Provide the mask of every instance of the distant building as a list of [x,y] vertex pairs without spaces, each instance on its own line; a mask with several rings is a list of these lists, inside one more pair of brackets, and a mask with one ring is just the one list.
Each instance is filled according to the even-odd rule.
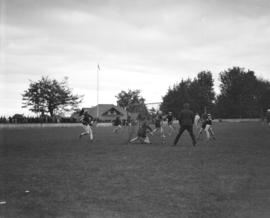
[[99,120],[104,121],[112,122],[117,116],[119,116],[121,120],[126,120],[129,115],[132,118],[134,118],[138,115],[133,113],[131,114],[127,112],[127,111],[120,107],[112,104],[99,104],[99,105],[89,108],[82,108],[86,111],[88,111],[88,113],[95,118],[97,118],[98,115]]

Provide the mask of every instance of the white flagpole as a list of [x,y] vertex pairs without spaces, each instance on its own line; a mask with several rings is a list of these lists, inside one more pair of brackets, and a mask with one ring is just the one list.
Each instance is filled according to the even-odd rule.
[[98,63],[97,68],[97,120],[99,117],[99,74],[100,68]]

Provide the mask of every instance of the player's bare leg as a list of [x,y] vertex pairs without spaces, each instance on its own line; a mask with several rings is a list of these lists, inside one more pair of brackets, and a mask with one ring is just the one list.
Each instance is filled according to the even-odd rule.
[[203,131],[203,129],[202,127],[199,131],[196,139],[197,139],[197,142],[199,140],[201,135]]
[[138,137],[136,137],[132,139],[129,141],[131,143],[136,141],[140,138]]
[[211,136],[214,140],[216,140],[215,135],[212,128],[210,126],[209,131],[209,132]]
[[151,144],[150,140],[148,136],[146,136],[143,142],[147,144]]
[[169,126],[168,124],[169,130],[169,131],[168,135],[171,136],[175,131],[174,127],[173,127],[171,123]]
[[133,139],[132,137],[136,134],[134,134],[136,129],[136,126],[134,125],[129,125],[128,128],[128,140],[127,140],[129,144],[132,138]]
[[210,135],[209,128],[210,130],[210,125],[206,125],[205,130],[208,142],[210,139]]
[[163,130],[162,127],[157,127],[159,128],[155,128],[152,132],[151,135],[154,135],[155,132],[159,131],[161,136],[163,134]]
[[93,139],[93,133],[91,128],[88,124],[87,126],[83,126],[83,127],[85,131],[80,134],[79,137],[81,140],[81,137],[85,135],[89,135],[90,140],[92,143]]
[[93,133],[91,127],[89,129],[89,134],[90,140],[92,143],[93,139]]
[[156,128],[152,131],[152,135],[153,134],[158,131],[158,128]]
[[81,140],[82,136],[87,135],[89,134],[87,132],[83,132],[81,133],[80,133],[79,137]]
[[160,131],[162,143],[163,145],[165,143],[165,139],[166,137],[164,133],[163,127],[160,127]]
[[116,133],[123,127],[120,125],[118,125],[118,126],[114,128],[113,132]]

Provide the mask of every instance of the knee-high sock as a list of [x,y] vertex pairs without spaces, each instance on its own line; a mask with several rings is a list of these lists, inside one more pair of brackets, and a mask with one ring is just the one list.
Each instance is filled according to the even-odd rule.
[[210,139],[210,135],[209,131],[210,125],[206,125],[205,129],[207,138],[209,140]]
[[93,140],[93,133],[91,128],[90,126],[89,132],[90,140]]

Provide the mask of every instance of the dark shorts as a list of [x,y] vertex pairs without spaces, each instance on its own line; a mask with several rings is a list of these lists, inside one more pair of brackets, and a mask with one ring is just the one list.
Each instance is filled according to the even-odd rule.
[[114,121],[113,124],[114,126],[118,126],[122,124],[121,123],[120,121]]
[[202,127],[204,130],[207,124],[207,122],[205,121],[203,122],[201,127]]
[[140,137],[145,138],[146,136],[146,131],[145,131],[141,129],[139,129],[137,133],[137,136]]
[[160,121],[156,121],[155,123],[155,127],[158,128],[162,127],[161,126],[161,122]]
[[92,126],[92,123],[84,122],[81,123],[85,126],[88,126],[86,125]]

